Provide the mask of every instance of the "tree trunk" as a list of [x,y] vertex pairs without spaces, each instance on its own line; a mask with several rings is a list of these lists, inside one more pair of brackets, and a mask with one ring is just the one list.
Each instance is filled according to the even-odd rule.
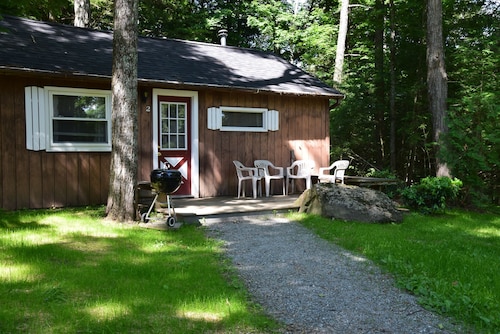
[[90,0],[74,0],[74,14],[75,12],[74,26],[79,27],[87,27],[89,26],[90,18]]
[[447,76],[445,67],[444,48],[442,25],[442,0],[427,0],[427,79],[429,106],[432,117],[433,127],[433,138],[436,144],[436,176],[450,176],[450,171],[445,161],[442,160],[442,153],[444,146],[442,136],[447,133],[446,116],[447,82]]
[[385,9],[384,0],[376,0],[375,2],[374,21],[375,25],[374,40],[374,60],[375,76],[374,80],[375,90],[375,105],[376,123],[379,146],[379,161],[385,161],[386,156],[385,151],[386,118],[385,115],[386,105],[385,101],[386,91],[385,87],[384,58],[384,33]]
[[395,29],[395,12],[394,1],[390,0],[389,4],[390,8],[390,76],[390,121],[390,168],[392,172],[396,172],[397,159],[396,158],[396,106],[395,102],[396,92],[396,75],[395,71],[396,65],[396,57],[395,40],[396,34]]
[[138,114],[137,77],[137,64],[138,60],[137,47],[137,36],[138,0],[115,0],[114,19],[113,54],[112,87],[112,145],[109,192],[107,206],[107,215],[109,219],[120,221],[131,221],[135,219],[134,198],[134,188],[137,181],[137,141],[138,133],[137,126]]
[[336,54],[334,74],[333,80],[337,83],[341,83],[342,79],[343,68],[345,47],[345,43],[347,34],[348,26],[348,16],[349,0],[342,0],[340,14],[339,30],[336,50]]

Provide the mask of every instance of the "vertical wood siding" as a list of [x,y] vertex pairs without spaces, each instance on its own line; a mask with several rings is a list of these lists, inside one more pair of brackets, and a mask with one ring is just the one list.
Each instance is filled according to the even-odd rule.
[[43,80],[35,78],[6,76],[1,75],[0,81],[0,207],[8,210],[28,208],[40,208],[93,205],[106,203],[108,190],[110,154],[101,152],[61,153],[41,151],[30,151],[26,149],[24,94],[24,86],[53,86],[110,89],[109,85],[100,83],[87,84],[83,82],[70,82],[58,80]]
[[[152,143],[153,139],[152,130],[152,117],[153,119],[152,110],[152,89],[148,88],[139,88],[139,94],[138,141],[138,181],[149,181],[153,163],[153,147]],[[146,92],[147,97],[144,101],[142,97],[143,97]]]
[[[255,159],[268,159],[276,165],[285,167],[290,165],[290,153],[293,149],[296,159],[314,159],[317,168],[329,165],[329,108],[328,99],[260,94],[241,93],[232,91],[199,90],[199,146],[200,197],[223,196],[236,196],[237,178],[232,160],[238,160],[247,165],[252,165]],[[109,177],[110,156],[109,152],[60,152],[30,151],[26,149],[24,91],[24,86],[50,86],[110,89],[109,81],[74,81],[36,77],[19,77],[0,74],[0,207],[9,210],[27,208],[40,208],[105,204],[107,200]],[[264,133],[219,131],[207,129],[207,108],[215,106],[260,107],[277,110],[279,114],[279,130]],[[148,180],[153,164],[152,130],[152,87],[139,87],[138,145],[139,151],[138,180]],[[280,194],[280,188],[277,184],[272,192]],[[145,90],[148,96],[144,102],[141,98]],[[151,107],[150,112],[146,110],[147,106]]]
[[[233,160],[239,160],[245,165],[253,165],[253,161],[259,159],[268,159],[278,166],[286,167],[290,165],[290,152],[293,151],[296,159],[313,159],[316,165],[315,172],[321,167],[329,165],[329,105],[327,99],[257,94],[249,94],[230,92],[207,91],[200,94],[200,111],[199,115],[200,133],[200,197],[221,196],[235,196],[237,192],[237,179]],[[279,110],[280,131],[275,131],[263,133],[247,132],[230,132],[207,129],[207,108],[216,106],[261,107]],[[280,187],[277,183],[273,190],[274,193],[280,193]]]

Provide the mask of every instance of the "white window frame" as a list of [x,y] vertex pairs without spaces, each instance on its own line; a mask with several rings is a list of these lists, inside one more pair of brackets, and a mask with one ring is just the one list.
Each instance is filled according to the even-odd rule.
[[[25,87],[25,93],[26,115],[26,141],[27,149],[36,151],[41,150],[45,150],[48,152],[111,152],[111,91],[107,90],[90,89],[46,86],[48,87]],[[53,95],[86,96],[91,96],[104,97],[106,109],[104,123],[106,121],[107,141],[103,143],[83,143],[75,142],[55,143],[53,139],[54,137],[53,120],[58,118],[54,116]],[[88,121],[85,118],[81,121]],[[71,119],[78,120],[76,117]]]
[[[265,108],[237,107],[221,106],[219,107],[212,107],[207,109],[208,117],[207,115],[208,128],[214,130],[239,132],[262,132],[275,131],[279,130],[279,115],[278,111]],[[225,126],[222,124],[223,112],[252,113],[262,113],[262,127],[247,126],[249,127],[241,126]]]
[[[160,139],[160,144],[161,150],[166,151],[187,151],[189,143],[188,142],[188,135],[187,135],[190,130],[186,128],[188,123],[188,117],[187,119],[188,111],[188,107],[187,103],[183,102],[169,102],[161,101],[160,103],[160,107],[164,104],[170,105],[173,104],[179,105],[183,105],[185,109],[185,115],[183,119],[179,118],[179,117],[177,113],[176,121],[183,120],[185,123],[185,129],[183,134],[184,138],[184,147],[182,148],[177,147],[173,148],[167,147],[163,147],[163,143]],[[160,136],[164,135],[164,134],[161,128],[163,119],[162,116],[159,120],[159,128]],[[177,132],[173,134],[177,136],[180,134]],[[170,115],[168,118],[170,119]]]
[[199,155],[200,148],[199,141],[199,125],[198,121],[199,115],[199,99],[197,91],[163,89],[153,88],[152,116],[153,122],[152,155],[153,169],[160,168],[158,160],[159,145],[158,138],[159,131],[158,126],[158,116],[159,96],[189,97],[191,101],[191,132],[190,136],[191,144],[191,194],[196,198],[198,198],[200,194],[200,177],[199,172],[200,168]]

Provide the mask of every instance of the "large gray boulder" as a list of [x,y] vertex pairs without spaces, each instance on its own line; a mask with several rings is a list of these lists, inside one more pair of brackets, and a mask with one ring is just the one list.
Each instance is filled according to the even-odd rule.
[[311,189],[305,191],[299,198],[296,203],[300,207],[299,211],[319,215],[325,217],[350,221],[355,221],[371,223],[400,223],[403,219],[403,213],[397,207],[395,202],[382,192],[368,188],[330,183],[319,183],[314,185]]

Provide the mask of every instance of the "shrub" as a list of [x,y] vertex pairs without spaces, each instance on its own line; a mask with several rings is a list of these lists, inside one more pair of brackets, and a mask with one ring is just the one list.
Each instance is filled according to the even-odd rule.
[[366,174],[365,175],[366,177],[385,178],[395,179],[397,178],[395,174],[388,170],[378,170],[374,168],[369,168]]
[[456,178],[452,179],[447,177],[426,177],[418,183],[406,188],[402,191],[401,196],[405,204],[410,208],[418,210],[424,213],[433,213],[444,212],[446,208],[453,200],[457,198],[459,192],[462,186],[462,181]]
[[369,168],[367,172],[364,176],[369,177],[391,179],[397,180],[397,184],[395,184],[380,186],[378,190],[384,192],[389,198],[393,199],[397,198],[404,186],[403,181],[398,180],[396,175],[392,172],[388,170],[378,170],[374,168]]

